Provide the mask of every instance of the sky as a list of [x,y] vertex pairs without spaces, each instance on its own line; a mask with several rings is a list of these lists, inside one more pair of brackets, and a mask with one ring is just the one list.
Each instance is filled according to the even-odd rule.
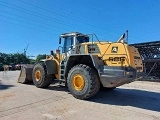
[[136,43],[156,41],[160,40],[160,0],[0,0],[0,52],[9,54],[12,53],[23,53],[25,49],[28,56],[36,56],[39,54],[50,54],[50,50],[56,50],[59,46],[59,38],[60,34],[64,33],[73,32],[79,32],[87,34],[95,33],[100,40],[104,40],[114,42],[118,40],[120,36],[128,30],[128,44]]

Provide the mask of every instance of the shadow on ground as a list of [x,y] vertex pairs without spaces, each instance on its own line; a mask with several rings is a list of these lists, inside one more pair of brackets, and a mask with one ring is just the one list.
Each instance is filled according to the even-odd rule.
[[114,105],[123,106],[130,106],[145,109],[149,110],[156,111],[160,112],[160,93],[156,92],[146,91],[142,90],[130,89],[128,89],[117,88],[112,91],[101,91],[95,96],[89,99],[88,101],[90,101],[98,103]]
[[[45,88],[40,88],[43,89],[49,90],[62,91],[69,92],[67,87],[63,85],[59,84],[59,81],[53,81],[50,85],[49,87]],[[31,83],[27,83],[27,85],[35,86],[33,82],[29,82]]]
[[67,87],[63,84],[59,84],[59,81],[53,81],[52,84],[46,89],[49,90],[62,91],[69,92]]
[[[87,101],[99,103],[104,104],[116,105],[121,106],[130,106],[145,109],[149,110],[156,111],[160,112],[160,93],[158,92],[154,92],[142,90],[134,89],[129,89],[117,88],[111,91],[105,90],[100,90],[97,95],[87,100]],[[57,81],[55,81],[47,88],[44,89],[48,90],[63,91],[68,92],[69,95],[70,93],[67,87],[60,85],[59,84]],[[32,83],[28,84],[31,85],[35,85]]]
[[1,79],[0,81],[0,90],[10,89],[8,88],[13,87],[15,86],[13,85],[5,85],[1,83]]
[[49,90],[62,91],[69,92],[67,87],[66,86],[56,85],[54,86],[50,86],[46,89]]

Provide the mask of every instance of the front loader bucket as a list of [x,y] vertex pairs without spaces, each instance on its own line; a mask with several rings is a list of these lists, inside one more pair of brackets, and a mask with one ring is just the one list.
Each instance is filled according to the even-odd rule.
[[20,74],[17,82],[25,84],[23,83],[26,83],[32,82],[32,73],[34,65],[35,64],[24,64],[26,65],[22,65],[21,68]]

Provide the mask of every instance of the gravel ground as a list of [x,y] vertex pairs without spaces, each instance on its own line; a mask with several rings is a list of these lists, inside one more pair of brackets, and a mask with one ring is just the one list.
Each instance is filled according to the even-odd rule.
[[17,82],[18,77],[20,72],[18,71],[6,71],[4,72],[0,72],[0,120],[11,120],[9,119],[16,120],[108,120],[130,120],[128,119],[137,120],[160,120],[160,82],[156,82],[136,81],[122,86],[117,88],[112,91],[100,91],[97,95],[92,98],[88,100],[79,100],[75,98],[69,93],[67,87],[61,86],[57,83],[53,83],[46,89],[41,89],[37,88],[32,84],[27,85],[18,83]]

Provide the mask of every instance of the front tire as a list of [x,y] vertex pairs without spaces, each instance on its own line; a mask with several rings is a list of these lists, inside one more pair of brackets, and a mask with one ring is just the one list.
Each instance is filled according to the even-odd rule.
[[93,96],[99,91],[100,85],[99,78],[97,72],[92,68],[91,68],[88,66],[81,64],[74,66],[69,72],[68,76],[67,81],[68,88],[72,95],[76,98],[81,99],[85,99],[89,98]]
[[32,75],[33,83],[34,83],[36,87],[41,88],[45,88],[49,86],[54,78],[54,75],[50,74],[51,75],[47,75],[47,72],[46,67],[44,63],[39,63],[34,66]]

